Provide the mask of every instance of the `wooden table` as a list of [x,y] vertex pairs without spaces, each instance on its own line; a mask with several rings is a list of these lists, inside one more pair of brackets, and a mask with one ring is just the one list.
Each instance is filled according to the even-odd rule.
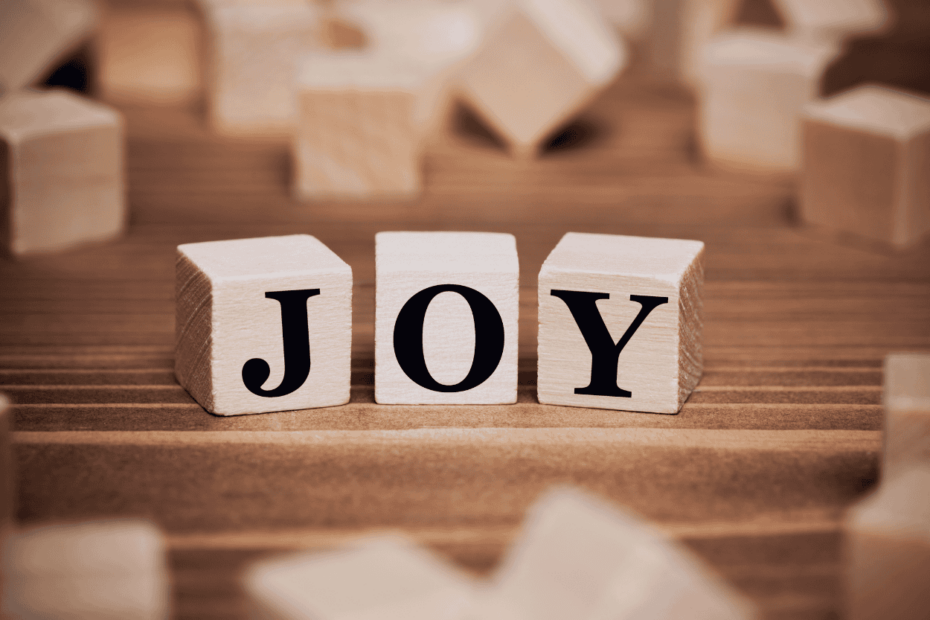
[[[425,195],[415,202],[298,203],[288,197],[289,157],[285,142],[224,140],[207,133],[196,110],[127,108],[130,231],[121,241],[18,263],[0,262],[0,387],[14,401],[21,522],[134,515],[152,518],[168,532],[178,617],[242,617],[245,604],[236,581],[243,566],[255,558],[288,549],[328,547],[373,530],[399,529],[480,574],[492,570],[532,500],[550,484],[574,483],[613,499],[655,520],[761,605],[767,618],[835,618],[840,602],[841,512],[876,483],[880,453],[882,357],[891,350],[930,350],[930,243],[898,253],[805,229],[796,222],[793,181],[712,171],[697,158],[693,132],[694,104],[682,92],[633,75],[620,80],[539,161],[513,161],[469,119],[460,119],[449,141],[432,146],[425,161]],[[172,376],[175,246],[182,243],[289,233],[314,234],[352,265],[355,281],[352,402],[344,407],[230,418],[212,417],[192,401]],[[547,253],[567,230],[698,239],[706,242],[706,370],[701,384],[678,416],[541,406],[535,399],[536,275]],[[500,230],[517,236],[521,267],[520,402],[510,406],[411,407],[373,403],[374,237],[378,230]]]

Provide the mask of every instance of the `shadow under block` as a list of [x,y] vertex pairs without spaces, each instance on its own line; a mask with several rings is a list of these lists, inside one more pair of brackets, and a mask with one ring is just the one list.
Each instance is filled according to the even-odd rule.
[[884,0],[771,0],[786,26],[788,33],[794,37],[806,40],[841,44],[851,36],[875,33],[890,22],[889,10]]
[[382,404],[515,404],[517,397],[518,318],[519,304],[519,269],[515,238],[510,234],[458,232],[384,232],[376,234],[375,401]]
[[906,354],[902,353],[886,356],[884,371],[884,392],[883,396],[885,415],[883,466],[883,479],[888,480],[910,464],[919,463],[930,467],[930,354]]
[[507,6],[488,29],[480,49],[463,67],[458,78],[459,95],[499,134],[516,156],[533,156],[552,133],[567,122],[611,82],[626,63],[626,50],[613,30],[585,0],[517,0]]
[[686,551],[640,519],[573,489],[559,489],[545,495],[531,508],[520,535],[505,557],[474,617],[484,620],[561,620],[567,618],[582,620],[671,620],[681,618],[708,620],[741,620],[755,617],[753,608]]
[[698,99],[698,133],[704,154],[712,161],[725,167],[747,170],[779,172],[794,172],[799,168],[801,157],[801,126],[800,116],[803,106],[818,97],[821,77],[827,65],[837,55],[837,49],[830,45],[797,41],[776,33],[746,29],[718,34],[704,48],[701,67],[702,83]]
[[912,245],[930,230],[930,100],[890,89],[876,86],[862,86],[827,100],[810,104],[804,111],[803,128],[804,164],[799,198],[801,217],[808,222],[832,229],[900,246]]
[[845,523],[845,586],[846,617],[850,620],[909,620],[926,617],[930,606],[930,467],[925,463],[904,470],[896,477],[884,480],[877,491],[850,510]]
[[677,413],[701,378],[703,370],[703,242],[596,234],[567,233],[547,257],[539,273],[538,392],[539,403],[670,414]]
[[257,617],[276,620],[463,620],[474,595],[474,586],[471,580],[427,551],[402,538],[389,536],[382,536],[359,540],[346,548],[320,553],[300,553],[269,559],[251,567],[245,575],[245,588]]
[[47,91],[22,91],[0,98],[0,231],[6,251],[15,256],[65,249],[77,244],[116,237],[124,230],[127,218],[124,191],[124,132],[122,119],[118,112],[64,90]]
[[79,620],[161,620],[170,617],[170,590],[166,561],[166,545],[158,529],[145,521],[113,520],[36,527],[10,536],[3,548],[2,564],[5,581],[3,585],[3,617],[19,619],[44,618],[65,618]]
[[176,272],[176,328],[175,373],[179,382],[206,410],[218,415],[234,415],[341,405],[349,401],[350,385],[352,274],[350,267],[317,239],[308,235],[284,236],[178,245]]

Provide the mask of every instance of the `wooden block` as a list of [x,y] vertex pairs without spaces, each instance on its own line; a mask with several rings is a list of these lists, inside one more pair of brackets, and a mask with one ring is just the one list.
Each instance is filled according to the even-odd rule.
[[292,144],[295,164],[295,194],[303,199],[328,198],[404,197],[419,193],[421,186],[421,133],[415,118],[417,99],[423,83],[422,74],[388,56],[347,52],[341,54],[325,53],[306,56],[297,75],[299,120]]
[[700,379],[703,369],[702,337],[703,327],[703,242],[596,234],[567,233],[548,256],[539,272],[538,397],[540,403],[673,414],[678,412]]
[[651,19],[651,10],[654,0],[595,0],[595,4],[607,22],[611,24],[623,37],[635,40],[640,40],[646,35]]
[[265,561],[249,569],[245,577],[245,586],[256,616],[270,620],[449,620],[464,619],[474,594],[471,580],[426,551],[399,537],[385,536],[361,540],[344,549],[322,553],[303,553]]
[[16,256],[63,249],[82,243],[106,239],[119,235],[125,226],[123,122],[118,112],[64,90],[40,92],[23,91],[0,98],[0,188],[0,236],[7,251]]
[[898,476],[883,481],[878,491],[852,508],[847,516],[844,546],[846,617],[850,620],[908,620],[927,617],[930,606],[930,469],[926,462],[902,470]]
[[704,567],[683,548],[673,543],[640,519],[574,490],[560,489],[546,495],[534,505],[515,544],[508,552],[475,616],[487,620],[523,619],[552,620],[568,618],[583,620],[653,620],[683,618],[730,620],[754,618],[755,614],[751,605]]
[[4,91],[11,92],[33,84],[53,68],[56,62],[64,59],[67,54],[77,49],[81,42],[88,38],[96,24],[97,16],[94,5],[86,0],[0,0],[0,92],[1,96]]
[[863,86],[827,100],[811,104],[804,110],[803,129],[804,166],[799,199],[801,217],[810,223],[900,246],[916,243],[930,228],[930,99],[876,86]]
[[573,117],[613,80],[626,63],[626,52],[622,43],[594,9],[582,0],[516,0],[507,6],[489,29],[479,50],[463,68],[459,77],[460,96],[505,140],[514,155],[533,156],[547,138]]
[[930,466],[930,354],[901,354],[888,355],[885,360],[883,397],[885,414],[883,463],[883,479],[888,479],[895,476],[899,471],[910,464],[918,463]]
[[883,0],[772,0],[789,33],[794,37],[814,41],[820,41],[840,44],[853,35],[875,34],[890,23],[889,9]]
[[218,415],[233,415],[340,405],[349,401],[350,380],[352,275],[351,268],[316,238],[306,235],[283,236],[179,245],[176,270],[176,327],[175,372],[180,384],[207,410]]
[[499,404],[516,402],[517,386],[519,267],[514,236],[508,234],[455,232],[383,232],[376,235],[375,401],[382,404]]

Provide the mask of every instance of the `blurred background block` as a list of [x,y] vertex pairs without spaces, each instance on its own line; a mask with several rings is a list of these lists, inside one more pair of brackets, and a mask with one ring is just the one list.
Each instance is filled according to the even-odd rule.
[[914,464],[926,466],[930,463],[930,355],[913,353],[890,354],[885,360],[885,387],[883,396],[885,417],[883,461],[883,478],[888,481],[907,467]]
[[842,44],[851,36],[874,33],[889,25],[891,17],[884,0],[772,0],[791,35],[809,41]]

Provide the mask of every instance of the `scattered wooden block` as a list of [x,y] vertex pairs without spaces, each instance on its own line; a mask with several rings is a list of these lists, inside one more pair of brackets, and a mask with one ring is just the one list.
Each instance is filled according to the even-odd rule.
[[472,599],[474,586],[471,580],[432,555],[401,538],[385,536],[361,540],[348,548],[322,553],[304,553],[269,560],[252,567],[245,576],[245,588],[257,616],[275,620],[292,620],[312,618],[316,620],[464,620]]
[[539,403],[673,414],[678,412],[700,379],[703,368],[702,338],[703,326],[703,242],[596,234],[566,233],[546,259],[538,276],[539,329],[538,338],[538,395]]
[[890,22],[888,8],[883,0],[773,0],[775,7],[785,24],[789,33],[796,38],[840,44],[846,39],[854,35],[876,34]]
[[884,399],[885,420],[883,460],[883,479],[894,477],[900,470],[912,463],[930,464],[930,354],[901,354],[888,355],[885,360]]
[[925,463],[904,469],[892,479],[884,479],[878,491],[854,507],[847,516],[845,538],[845,580],[846,616],[850,620],[906,620],[925,617],[930,607],[930,467]]
[[65,249],[77,244],[106,239],[119,235],[125,227],[124,168],[123,126],[121,117],[116,111],[63,90],[40,92],[24,91],[10,94],[0,100],[0,152],[5,153],[0,162],[0,187],[8,188],[0,197],[0,236],[7,251],[15,256]]
[[574,116],[613,80],[626,63],[626,52],[622,42],[592,7],[582,0],[517,0],[509,3],[487,32],[480,50],[464,65],[459,76],[460,95],[507,143],[516,156],[533,156],[547,138]]
[[352,272],[350,267],[318,240],[308,235],[287,236],[199,243],[178,246],[176,273],[176,331],[175,372],[180,384],[207,410],[218,415],[234,415],[340,405],[349,401],[350,385]]
[[545,496],[534,505],[515,544],[508,552],[486,595],[479,603],[474,618],[533,618],[537,620],[577,619],[590,620],[609,618],[616,620],[693,618],[729,620],[754,618],[755,612],[751,605],[703,566],[685,550],[639,519],[574,490],[560,489]]
[[702,86],[699,98],[698,133],[705,155],[712,161],[723,166],[746,170],[781,172],[793,172],[799,167],[801,148],[800,114],[804,105],[818,96],[820,79],[825,67],[837,54],[836,47],[793,40],[776,33],[746,30],[719,34],[704,47],[701,69]]
[[876,86],[863,86],[827,100],[808,105],[804,112],[803,138],[804,162],[799,201],[802,218],[810,223],[900,246],[912,245],[930,230],[930,99]]
[[510,234],[453,232],[383,232],[376,235],[375,401],[384,404],[499,404],[516,402],[517,384],[519,269],[515,240]]

